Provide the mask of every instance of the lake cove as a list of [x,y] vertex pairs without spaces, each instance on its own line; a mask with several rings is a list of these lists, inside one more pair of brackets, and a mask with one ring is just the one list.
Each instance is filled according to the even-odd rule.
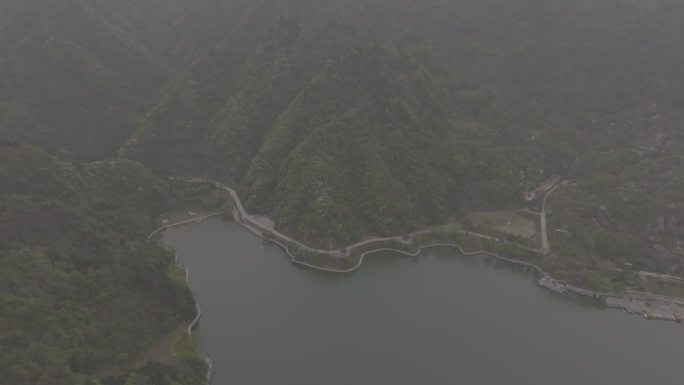
[[165,230],[163,243],[176,249],[180,261],[190,270],[190,284],[203,311],[200,323],[202,350],[214,360],[214,385],[283,384],[323,385],[352,384],[540,384],[636,384],[684,381],[684,325],[672,322],[650,321],[607,308],[598,301],[573,295],[560,295],[537,286],[538,275],[524,267],[484,256],[462,256],[455,247],[424,250],[417,258],[382,251],[368,256],[359,270],[348,274],[323,272],[293,264],[280,248],[261,240],[237,224],[216,218],[193,225]]

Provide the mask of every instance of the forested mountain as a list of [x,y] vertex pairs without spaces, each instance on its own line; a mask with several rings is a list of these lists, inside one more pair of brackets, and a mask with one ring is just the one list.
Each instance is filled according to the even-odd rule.
[[[264,2],[230,7],[228,2],[209,1],[193,8],[193,14],[214,13],[221,5],[242,15],[237,23],[205,24],[201,31],[225,30],[225,37],[179,75],[121,150],[120,156],[141,161],[158,173],[211,177],[234,184],[250,210],[272,215],[281,229],[315,243],[331,246],[369,235],[393,234],[475,210],[512,208],[520,204],[519,183],[533,184],[552,174],[565,174],[577,154],[638,145],[652,135],[642,127],[652,105],[663,118],[658,128],[674,136],[681,113],[684,53],[675,40],[683,33],[681,4],[671,1],[642,2],[484,1],[289,1]],[[529,178],[519,179],[521,171]]]
[[[453,0],[119,0],[0,0],[0,355],[0,383],[25,384],[80,383],[110,362],[122,362],[194,310],[188,288],[171,282],[165,274],[172,255],[145,239],[161,211],[179,203],[182,187],[167,185],[159,176],[205,177],[225,182],[235,188],[250,212],[272,216],[278,229],[312,246],[339,247],[368,236],[395,235],[450,221],[480,231],[472,213],[540,207],[520,197],[554,174],[571,180],[549,199],[552,250],[559,269],[618,266],[681,274],[684,234],[684,130],[684,2],[673,0]],[[193,363],[176,370],[175,383],[191,383]],[[161,375],[156,367],[134,376],[141,383]],[[110,384],[124,384],[127,377],[116,377]]]
[[[174,258],[173,253],[151,241],[146,236],[154,227],[154,220],[161,211],[174,204],[182,190],[171,188],[137,163],[129,162],[101,162],[77,166],[56,159],[36,148],[8,146],[4,142],[0,149],[0,325],[0,384],[76,384],[96,373],[128,366],[155,339],[193,318],[196,311],[193,299],[187,285],[169,279],[167,271]],[[187,368],[190,378],[204,378],[204,364],[201,360]]]
[[167,80],[167,75],[161,68],[149,46],[154,41],[153,34],[142,27],[151,20],[146,14],[132,11],[121,2],[66,0],[33,0],[17,2],[2,2],[7,9],[0,18],[0,135],[8,139],[40,146],[65,159],[90,160],[112,157],[120,144],[134,129],[138,121],[150,104],[153,96]]

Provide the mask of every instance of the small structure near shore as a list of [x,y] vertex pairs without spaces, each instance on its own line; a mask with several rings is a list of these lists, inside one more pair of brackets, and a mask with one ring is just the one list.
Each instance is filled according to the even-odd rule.
[[540,286],[545,287],[556,292],[556,293],[563,294],[567,291],[565,285],[548,276],[543,276],[538,282]]
[[548,288],[560,294],[562,294],[568,291],[577,294],[597,299],[600,298],[600,294],[596,292],[586,289],[576,287],[554,279],[549,276],[544,276],[538,282],[540,286]]
[[[623,309],[629,314],[636,314],[641,315],[646,319],[675,321],[680,324],[684,318],[678,311],[672,310],[670,305],[663,305],[659,308],[652,305],[658,305],[658,300],[653,303],[644,301],[636,301],[632,298],[627,299],[616,296],[605,296],[605,303],[608,308]],[[576,287],[554,279],[549,276],[543,276],[538,282],[540,286],[545,287],[557,293],[562,294],[569,292],[597,299],[603,297],[600,293],[585,289]]]
[[606,306],[610,308],[621,309],[625,310],[628,314],[635,314],[642,315],[645,319],[676,321],[674,322],[681,323],[684,317],[677,311],[671,311],[670,307],[661,306],[662,309],[667,310],[664,312],[658,311],[650,306],[650,304],[644,301],[634,301],[630,296],[629,300],[619,297],[614,297],[610,296],[605,298]]

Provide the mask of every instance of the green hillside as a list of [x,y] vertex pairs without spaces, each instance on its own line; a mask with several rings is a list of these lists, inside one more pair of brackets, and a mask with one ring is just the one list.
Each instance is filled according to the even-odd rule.
[[[194,318],[196,311],[194,301],[187,286],[167,277],[168,266],[174,261],[173,253],[151,241],[146,236],[154,227],[154,219],[164,210],[173,205],[181,195],[137,164],[130,162],[106,162],[75,166],[58,160],[35,148],[6,146],[0,146],[0,302],[0,324],[4,325],[0,338],[0,384],[77,384],[98,373],[127,368],[144,348],[163,335]],[[203,361],[181,364],[176,379],[178,384],[204,377]]]
[[280,1],[237,7],[244,15],[224,37],[176,78],[120,152],[121,157],[139,160],[160,174],[202,176],[228,182],[237,188],[250,211],[271,215],[281,229],[313,244],[335,246],[368,235],[396,234],[473,211],[507,209],[524,206],[518,194],[553,174],[566,174],[576,155],[616,148],[633,148],[650,135],[642,126],[652,104],[663,117],[657,129],[674,134],[681,114],[684,54],[672,40],[684,32],[676,17],[684,8],[673,2],[630,3],[495,1],[428,2],[337,1],[333,2]]
[[15,3],[0,21],[0,136],[22,143],[36,145],[64,158],[76,160],[93,160],[113,156],[117,148],[135,128],[137,122],[151,103],[151,99],[164,83],[167,76],[142,38],[144,34],[123,21],[124,17],[102,9],[95,1],[62,0],[58,1],[30,1]]
[[166,176],[214,179],[234,187],[250,213],[269,215],[280,231],[312,246],[335,249],[371,236],[396,235],[443,224],[501,238],[500,250],[524,251],[503,241],[540,249],[540,197],[527,201],[521,197],[554,175],[566,180],[547,199],[549,253],[535,256],[545,268],[564,279],[587,278],[577,284],[645,290],[649,281],[624,270],[681,275],[684,270],[684,130],[684,22],[684,2],[671,0],[543,0],[270,0],[0,0],[0,326],[0,384],[78,384],[115,373],[99,382],[105,385],[202,383],[204,363],[194,359],[132,369],[132,362],[144,348],[194,315],[194,304],[187,287],[166,277],[173,255],[146,238],[163,212],[197,206],[213,209],[225,198],[208,184],[192,187]]

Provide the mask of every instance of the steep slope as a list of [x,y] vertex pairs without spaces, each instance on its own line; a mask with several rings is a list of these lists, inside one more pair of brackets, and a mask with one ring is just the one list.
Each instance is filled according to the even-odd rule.
[[247,0],[177,0],[164,16],[160,24],[159,32],[163,37],[159,47],[171,63],[180,67],[188,65],[225,38],[245,14],[245,10],[252,6],[253,1]]
[[[67,159],[90,160],[111,156],[123,140],[131,133],[154,93],[163,84],[165,76],[145,43],[150,44],[152,37],[131,27],[132,23],[143,24],[141,19],[126,24],[126,16],[101,7],[98,1],[65,0],[61,1],[28,1],[13,5],[0,25],[0,136],[19,142],[38,145]],[[143,36],[150,37],[143,43]]]
[[[173,253],[146,238],[155,217],[174,200],[169,187],[139,165],[131,162],[99,163],[76,167],[69,163],[61,162],[37,149],[29,147],[14,148],[3,143],[0,147],[0,300],[2,307],[0,314],[0,384],[79,384],[96,371],[128,364],[144,348],[158,337],[195,316],[194,301],[186,285],[168,279],[167,268],[174,260]],[[197,364],[200,372],[204,364],[200,360]]]
[[143,120],[138,131],[120,151],[121,156],[139,160],[159,173],[206,176],[233,183],[251,211],[271,214],[283,230],[330,246],[368,234],[381,235],[409,230],[417,224],[432,224],[471,210],[500,209],[521,205],[518,193],[552,174],[564,174],[577,154],[594,145],[629,146],[644,138],[637,128],[614,122],[644,115],[648,106],[656,103],[676,121],[681,115],[683,67],[684,55],[681,49],[663,49],[684,31],[676,16],[683,8],[673,2],[629,3],[490,1],[440,2],[335,1],[323,2],[285,0],[246,6],[216,1],[205,3],[244,15],[224,40],[192,64],[170,87],[160,103]]
[[[0,0],[0,288],[0,384],[74,384],[109,364],[125,364],[144,346],[181,320],[192,316],[192,301],[187,288],[165,277],[172,255],[144,239],[156,216],[177,198],[169,187],[132,159],[163,175],[206,177],[230,183],[237,190],[250,212],[271,215],[279,229],[311,245],[336,248],[367,236],[393,235],[455,219],[469,227],[469,212],[524,208],[520,193],[534,189],[551,174],[566,175],[573,182],[556,190],[548,201],[549,237],[555,257],[550,263],[558,277],[589,267],[616,273],[615,267],[681,274],[684,270],[684,166],[684,45],[683,1],[506,0],[281,0],[265,1],[231,0]],[[141,383],[192,383],[168,378],[154,366],[141,372],[110,379],[110,384]],[[65,160],[96,160],[118,155],[127,160],[79,165],[59,161],[37,149],[17,144],[34,144]],[[204,363],[191,361],[184,369],[200,373]]]
[[[417,223],[434,223],[462,210],[464,165],[458,155],[458,139],[449,128],[448,116],[454,100],[441,75],[433,70],[440,64],[430,56],[433,48],[400,36],[393,40],[377,39],[364,21],[356,19],[364,10],[344,6],[281,2],[254,7],[224,41],[192,65],[188,72],[175,81],[162,102],[144,120],[138,133],[123,147],[120,155],[140,160],[159,173],[201,175],[236,183],[250,210],[274,214],[280,227],[318,243],[330,245],[358,238],[361,234],[386,234],[410,230]],[[513,184],[501,198],[510,203],[516,197]],[[379,178],[372,188],[366,183],[374,178]],[[379,204],[389,195],[397,199]]]

